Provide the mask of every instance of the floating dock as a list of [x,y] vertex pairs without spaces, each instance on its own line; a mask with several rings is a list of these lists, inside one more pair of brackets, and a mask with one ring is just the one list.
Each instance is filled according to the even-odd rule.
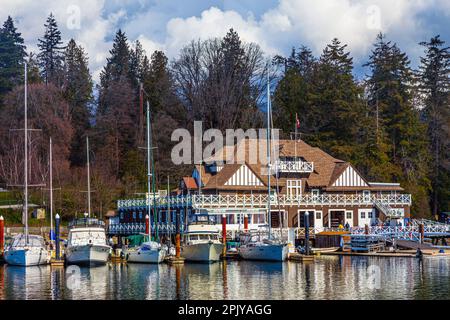
[[305,255],[297,253],[290,253],[288,257],[289,262],[290,261],[301,262],[313,262],[315,258],[314,255]]

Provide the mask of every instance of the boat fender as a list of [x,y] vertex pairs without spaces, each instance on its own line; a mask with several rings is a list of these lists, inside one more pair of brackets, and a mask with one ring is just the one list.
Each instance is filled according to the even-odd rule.
[[129,258],[129,254],[127,252],[126,256],[126,260],[130,259]]

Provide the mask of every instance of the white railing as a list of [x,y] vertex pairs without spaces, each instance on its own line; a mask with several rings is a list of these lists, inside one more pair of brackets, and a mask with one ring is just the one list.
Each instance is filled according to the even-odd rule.
[[275,167],[278,172],[283,172],[304,173],[308,173],[313,172],[314,166],[312,162],[308,162],[299,160],[279,160],[275,162]]
[[[378,235],[382,236],[386,239],[399,239],[406,240],[419,241],[420,237],[419,228],[417,224],[412,226],[375,226],[369,227],[368,233],[371,235]],[[445,225],[424,225],[424,234],[442,234],[449,233],[449,228]],[[365,227],[351,227],[351,234],[365,234]]]
[[[318,205],[347,206],[368,206],[373,205],[376,201],[380,201],[385,204],[390,206],[395,205],[411,205],[411,194],[377,195],[374,194],[369,197],[365,195],[327,194],[315,195],[308,194],[299,196],[281,195],[271,195],[271,204],[274,206],[278,205],[283,206],[314,206]],[[266,209],[268,202],[268,194],[261,194],[259,195],[198,195],[180,196],[164,197],[155,199],[155,205],[166,207],[169,203],[172,208],[192,206],[195,209],[214,209],[221,208],[225,209],[229,208],[233,209],[256,208]],[[146,199],[131,199],[129,200],[118,200],[118,209],[148,206]],[[150,200],[152,205],[154,200]]]

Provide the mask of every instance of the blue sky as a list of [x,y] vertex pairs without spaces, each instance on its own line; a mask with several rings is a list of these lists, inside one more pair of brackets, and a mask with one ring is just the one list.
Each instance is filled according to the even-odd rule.
[[139,38],[148,54],[157,49],[164,50],[170,58],[175,58],[180,48],[192,39],[215,37],[222,37],[231,26],[238,31],[244,41],[258,43],[267,54],[278,54],[287,55],[293,46],[297,47],[302,44],[309,46],[317,56],[333,37],[337,37],[347,44],[353,56],[358,77],[363,77],[365,70],[360,66],[366,61],[377,33],[385,32],[390,40],[397,42],[401,49],[407,52],[411,59],[412,65],[416,67],[423,50],[417,43],[439,33],[443,39],[450,43],[450,0],[314,0],[211,0],[155,0],[151,1],[139,0],[50,0],[3,0],[0,9],[0,20],[4,21],[8,15],[12,16],[23,35],[30,51],[36,51],[37,38],[42,36],[44,32],[43,22],[51,11],[55,14],[65,41],[73,38],[85,47],[90,59],[90,68],[96,80],[107,56],[114,34],[118,28],[122,28],[127,34],[131,42]]

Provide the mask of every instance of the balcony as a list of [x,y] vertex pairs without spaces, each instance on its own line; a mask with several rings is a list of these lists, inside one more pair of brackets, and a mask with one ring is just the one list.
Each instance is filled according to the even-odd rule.
[[[270,199],[271,205],[290,206],[343,206],[366,206],[375,205],[381,203],[386,206],[396,206],[411,205],[411,194],[365,195],[327,194],[313,195],[309,194],[299,196],[279,195],[271,194]],[[155,206],[161,208],[166,208],[169,204],[171,208],[184,208],[191,207],[195,209],[223,209],[227,208],[232,209],[250,209],[252,208],[267,209],[269,199],[267,194],[259,195],[200,195],[180,196],[164,197],[155,199]],[[126,208],[131,209],[149,205],[145,199],[131,199],[129,200],[118,200],[118,208]]]
[[288,173],[309,173],[313,172],[314,168],[313,163],[299,160],[277,160],[275,163],[275,167],[277,171],[277,172]]

